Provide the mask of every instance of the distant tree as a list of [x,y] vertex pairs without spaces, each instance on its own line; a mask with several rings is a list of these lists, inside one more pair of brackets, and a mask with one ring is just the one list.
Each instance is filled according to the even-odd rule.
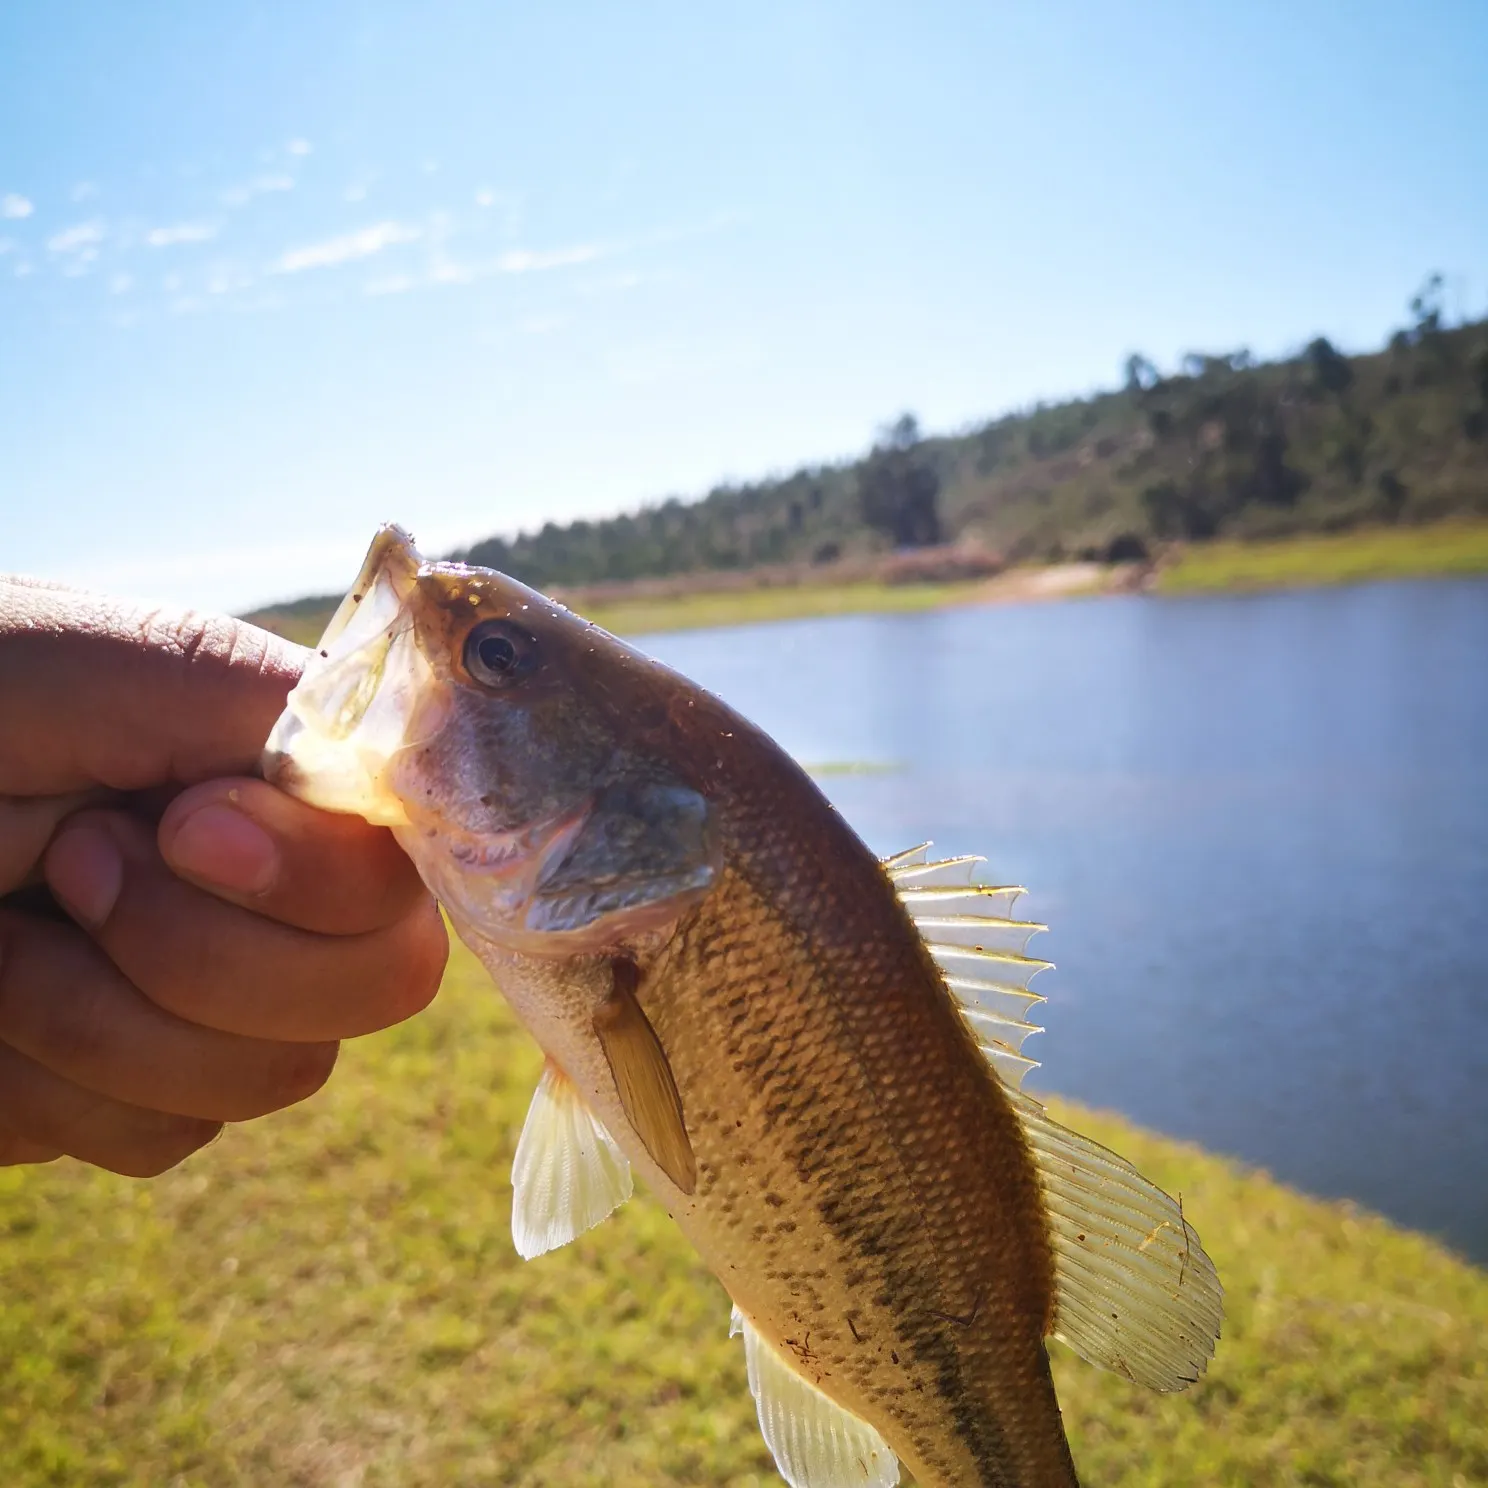
[[1148,391],[1155,387],[1161,380],[1161,374],[1153,362],[1141,353],[1132,352],[1126,359],[1124,365],[1124,385],[1127,392],[1136,393]]
[[1247,370],[1253,366],[1253,358],[1248,348],[1241,348],[1233,352],[1213,354],[1200,352],[1189,352],[1182,357],[1181,365],[1184,375],[1196,379],[1201,379],[1227,373]]
[[1100,556],[1108,563],[1145,562],[1150,556],[1147,544],[1139,534],[1131,532],[1122,532],[1111,539]]
[[1278,424],[1266,429],[1257,436],[1253,448],[1253,464],[1249,479],[1243,482],[1238,493],[1242,500],[1253,499],[1269,505],[1291,507],[1307,485],[1306,478],[1287,463],[1288,443],[1285,433]]
[[1378,475],[1376,483],[1382,507],[1387,518],[1391,523],[1399,521],[1408,497],[1408,490],[1395,472],[1387,468]]
[[1336,396],[1347,390],[1353,381],[1353,371],[1349,360],[1338,351],[1326,337],[1317,337],[1306,346],[1303,355],[1313,389],[1321,393]]
[[885,429],[858,471],[858,491],[861,516],[867,526],[888,536],[897,547],[925,546],[941,541],[942,529],[938,508],[940,479],[921,438],[918,423],[913,414],[906,413]]
[[1169,479],[1148,485],[1141,493],[1141,502],[1150,530],[1158,539],[1189,538],[1202,539],[1213,535],[1214,525],[1206,510]]
[[1416,342],[1427,341],[1443,328],[1444,318],[1443,300],[1445,287],[1443,275],[1438,271],[1430,275],[1410,302],[1409,308],[1414,318],[1413,332]]

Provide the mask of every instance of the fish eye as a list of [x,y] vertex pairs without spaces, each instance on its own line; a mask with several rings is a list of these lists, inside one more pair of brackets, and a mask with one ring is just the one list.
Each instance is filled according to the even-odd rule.
[[522,679],[536,669],[538,657],[536,638],[517,625],[505,620],[487,620],[473,627],[464,643],[463,657],[465,668],[475,681],[489,687],[504,687]]

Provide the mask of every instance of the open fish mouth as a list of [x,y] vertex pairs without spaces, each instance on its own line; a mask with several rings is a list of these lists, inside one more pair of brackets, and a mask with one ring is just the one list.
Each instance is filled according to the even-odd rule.
[[422,563],[409,536],[399,528],[387,526],[374,539],[356,583],[338,608],[268,739],[262,759],[264,778],[320,809],[357,814],[384,826],[407,825],[410,817],[387,777],[396,754],[437,730],[437,697],[432,670],[419,649],[408,604]]

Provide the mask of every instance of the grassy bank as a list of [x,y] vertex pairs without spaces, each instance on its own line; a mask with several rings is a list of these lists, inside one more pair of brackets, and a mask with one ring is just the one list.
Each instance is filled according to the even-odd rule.
[[[900,585],[871,582],[812,586],[741,588],[589,603],[578,597],[570,602],[586,616],[616,634],[637,634],[839,614],[913,611],[939,608],[975,597],[979,587],[975,582]],[[273,608],[248,616],[255,622],[306,646],[315,644],[334,610],[332,605],[314,609]]]
[[1160,573],[1157,588],[1162,593],[1219,592],[1363,582],[1376,580],[1488,572],[1488,521],[1447,523],[1416,528],[1380,528],[1267,542],[1219,542],[1192,546]]
[[[738,1341],[726,1338],[728,1302],[656,1205],[640,1197],[566,1251],[523,1265],[510,1249],[508,1166],[539,1060],[468,956],[458,956],[436,1007],[409,1025],[348,1047],[332,1087],[302,1108],[236,1131],[159,1182],[129,1183],[68,1165],[0,1174],[0,1483],[68,1488],[445,1488],[449,1485],[759,1485],[776,1483],[754,1424]],[[1226,1280],[1229,1318],[1209,1376],[1184,1397],[1154,1397],[1060,1352],[1055,1365],[1072,1441],[1087,1484],[1469,1485],[1488,1481],[1488,1277],[1428,1242],[1341,1206],[1312,1202],[1209,1156],[1066,1107],[1061,1110],[1182,1196]]]
[[893,613],[935,609],[966,601],[976,594],[978,583],[956,583],[901,585],[869,583],[686,594],[673,597],[580,606],[582,612],[613,633],[630,635],[852,613]]

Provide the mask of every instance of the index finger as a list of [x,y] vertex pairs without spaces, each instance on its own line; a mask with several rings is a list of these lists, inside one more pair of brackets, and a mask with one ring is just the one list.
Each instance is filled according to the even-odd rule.
[[0,795],[53,795],[100,786],[124,790],[256,771],[259,752],[307,655],[303,649],[239,620],[188,611],[148,607],[74,591],[45,588],[0,576],[0,692],[8,725],[5,750],[0,751]]

